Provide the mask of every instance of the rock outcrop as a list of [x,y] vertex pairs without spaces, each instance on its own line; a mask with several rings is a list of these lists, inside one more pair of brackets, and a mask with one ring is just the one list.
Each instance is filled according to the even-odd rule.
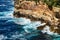
[[[46,23],[46,25],[49,25],[51,29],[51,31],[55,31],[54,27],[55,28],[56,28],[60,22],[59,23],[60,18],[59,20],[55,15],[54,11],[53,11],[49,9],[47,4],[44,4],[44,3],[40,1],[39,4],[38,2],[36,6],[36,3],[33,1],[23,1],[18,4],[20,5],[15,5],[15,9],[14,16],[19,18],[20,17],[25,17],[31,19],[33,21],[41,21]],[[43,26],[42,30],[44,28]],[[58,26],[58,28],[59,28],[59,27]],[[40,27],[40,29],[41,29],[41,28]],[[58,32],[58,31],[57,30],[57,32]],[[60,32],[59,31],[59,33],[60,33]]]

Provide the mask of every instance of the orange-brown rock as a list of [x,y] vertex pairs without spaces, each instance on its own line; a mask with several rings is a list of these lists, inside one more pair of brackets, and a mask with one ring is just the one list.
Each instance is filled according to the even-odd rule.
[[[41,4],[42,2],[40,4],[36,5],[34,1],[30,2],[32,1],[25,1],[21,2],[21,3],[19,11],[21,15],[22,14],[27,15],[25,14],[30,15],[35,18],[40,18],[41,20],[41,18],[46,21],[50,22],[51,23],[49,24],[54,23],[54,19],[55,21],[59,21],[54,17],[54,13],[53,12],[49,10],[48,6],[45,4]],[[16,11],[16,10],[15,9],[15,11]]]
[[[59,30],[59,29],[58,25],[60,22],[57,21],[60,19],[56,18],[54,11],[51,10],[47,7],[49,6],[41,2],[40,3],[36,5],[37,4],[33,1],[24,1],[20,3],[19,6],[16,6],[14,16],[17,17],[24,17],[29,18],[34,21],[39,21],[37,20],[45,22],[48,24],[45,24],[50,26],[50,30],[56,32],[60,33],[58,30]],[[44,27],[40,27],[37,29],[41,29],[41,30],[45,27],[43,26]],[[57,28],[58,28],[58,29],[54,29]],[[20,9],[17,9],[18,8]]]
[[55,12],[55,17],[59,19],[60,19],[60,8],[56,7],[53,7],[53,11]]

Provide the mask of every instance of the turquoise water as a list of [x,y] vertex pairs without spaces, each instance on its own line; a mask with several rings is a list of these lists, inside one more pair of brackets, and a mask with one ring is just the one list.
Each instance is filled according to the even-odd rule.
[[[40,26],[41,26],[41,22],[40,21],[36,21],[34,22],[29,19],[24,18],[20,17],[22,18],[14,18],[13,16],[14,8],[14,4],[12,3],[15,3],[11,0],[9,0],[3,1],[5,0],[0,0],[0,40],[60,40],[60,36],[58,35],[49,35],[46,33],[42,33],[41,30],[37,30],[37,27]],[[3,6],[3,4],[4,4],[4,5]]]

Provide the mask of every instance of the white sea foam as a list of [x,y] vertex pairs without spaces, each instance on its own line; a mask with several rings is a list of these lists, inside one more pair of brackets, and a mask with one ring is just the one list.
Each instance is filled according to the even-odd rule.
[[13,11],[8,11],[6,12],[0,12],[0,18],[13,18]]
[[13,18],[14,16],[13,15],[13,11],[9,12],[8,14],[4,15],[9,18]]
[[0,35],[0,40],[3,40],[4,39],[4,35]]
[[[24,28],[25,32],[29,33],[38,29],[36,28],[44,25],[47,23],[41,23],[41,21],[34,21],[34,22],[29,19],[21,17],[19,18],[15,18],[13,21],[17,24],[21,25],[25,25],[26,26],[23,26],[23,30]],[[40,30],[44,33],[46,33],[50,35],[56,34],[56,35],[58,34],[50,31],[50,27],[48,26],[47,26],[42,30]],[[12,21],[11,19],[10,21]]]
[[41,31],[44,33],[46,33],[50,35],[58,35],[58,34],[50,31],[50,27],[48,26],[47,26]]
[[31,23],[23,27],[26,32],[29,33],[32,31],[38,30],[37,29],[37,27],[42,26],[44,23],[41,24],[41,21],[34,21],[36,22],[31,22]]
[[22,25],[30,24],[31,22],[31,20],[29,19],[24,18],[20,17],[22,18],[15,18],[15,21],[13,21],[17,24]]
[[[32,31],[37,30],[37,27],[39,27],[45,25],[46,23],[41,23],[41,21],[34,21],[35,22],[31,21],[30,19],[22,18],[22,17],[21,18],[16,18],[16,20],[14,21],[16,24],[19,24],[19,25],[26,25],[23,27],[26,32],[29,33],[29,32],[32,32]],[[47,34],[54,34],[53,32],[51,32],[49,26],[46,26],[43,30],[41,30],[43,33],[47,33]],[[56,33],[55,34],[56,34]]]

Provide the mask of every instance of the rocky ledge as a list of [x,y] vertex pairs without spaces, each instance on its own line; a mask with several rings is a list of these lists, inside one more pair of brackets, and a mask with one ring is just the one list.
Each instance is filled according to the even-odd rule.
[[[33,21],[41,21],[46,23],[46,25],[49,25],[51,30],[52,31],[56,32],[60,34],[59,30],[60,30],[59,26],[60,28],[60,16],[59,16],[57,17],[56,13],[58,13],[60,15],[60,13],[54,10],[56,8],[53,8],[53,10],[50,10],[48,7],[48,5],[40,1],[38,1],[40,2],[36,4],[34,1],[20,1],[17,5],[15,2],[15,10],[13,15],[18,18],[23,17],[31,19]],[[44,27],[44,26],[42,28],[40,27],[37,29],[43,29]],[[60,9],[59,8],[59,10],[60,10]]]

